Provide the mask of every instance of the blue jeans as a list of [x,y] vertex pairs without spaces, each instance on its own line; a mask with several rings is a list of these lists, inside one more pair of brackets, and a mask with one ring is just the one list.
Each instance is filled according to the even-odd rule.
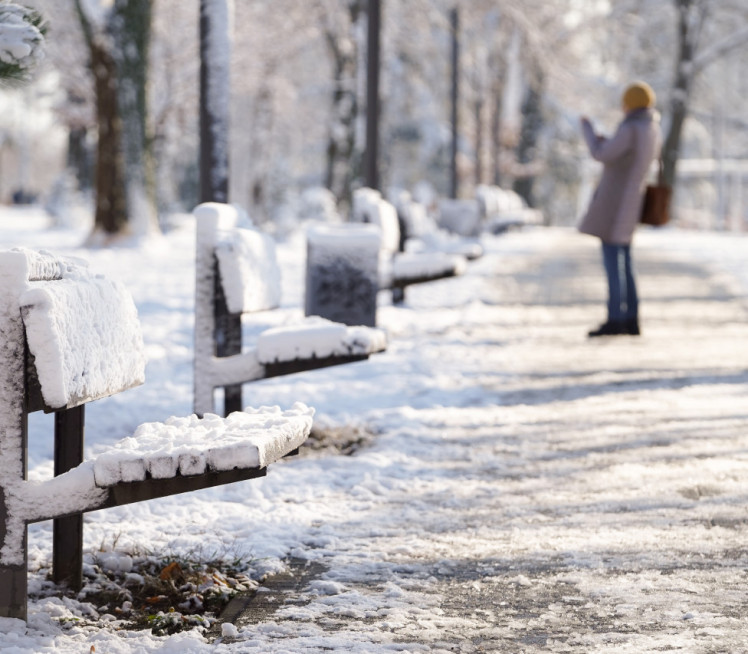
[[631,261],[630,245],[618,245],[603,243],[602,248],[604,265],[608,283],[608,320],[612,322],[622,322],[638,319],[638,299]]

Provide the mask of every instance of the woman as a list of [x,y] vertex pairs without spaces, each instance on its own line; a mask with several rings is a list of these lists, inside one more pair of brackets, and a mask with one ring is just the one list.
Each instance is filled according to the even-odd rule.
[[626,89],[622,97],[622,107],[625,115],[614,136],[609,139],[596,134],[589,120],[585,117],[581,118],[582,131],[592,157],[603,164],[602,175],[587,212],[579,226],[580,231],[600,238],[602,242],[603,259],[608,285],[608,321],[589,333],[590,337],[613,335],[639,335],[638,300],[631,259],[631,241],[640,215],[648,173],[652,163],[659,155],[661,141],[658,114],[654,111],[655,95],[650,86],[643,82],[635,82]]

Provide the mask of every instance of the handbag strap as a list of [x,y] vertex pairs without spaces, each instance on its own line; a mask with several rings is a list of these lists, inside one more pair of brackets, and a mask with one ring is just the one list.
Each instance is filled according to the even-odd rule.
[[663,159],[661,153],[658,159],[658,174],[657,178],[658,182],[658,185],[663,186],[665,185],[664,172],[664,164]]

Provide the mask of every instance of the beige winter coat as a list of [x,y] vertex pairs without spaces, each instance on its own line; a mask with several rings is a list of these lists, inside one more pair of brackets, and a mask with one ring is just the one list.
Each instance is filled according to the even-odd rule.
[[629,113],[619,125],[614,136],[609,139],[597,135],[587,120],[583,124],[583,133],[592,157],[603,164],[602,175],[589,207],[579,226],[579,231],[598,237],[605,243],[621,245],[630,244],[641,210],[644,192],[652,162],[659,156],[661,141],[658,115],[651,109],[639,109]]

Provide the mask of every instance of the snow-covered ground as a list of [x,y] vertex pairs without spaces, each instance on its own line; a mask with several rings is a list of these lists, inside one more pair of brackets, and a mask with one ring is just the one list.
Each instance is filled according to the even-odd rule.
[[[86,516],[85,545],[89,554],[140,552],[213,555],[221,552],[251,560],[254,574],[282,570],[286,558],[312,562],[317,573],[277,611],[212,641],[194,631],[159,638],[146,631],[117,631],[117,622],[85,603],[45,598],[30,602],[28,623],[0,618],[0,651],[16,654],[49,652],[282,652],[747,652],[748,628],[745,622],[748,519],[748,238],[741,235],[643,230],[635,250],[642,300],[642,336],[587,340],[585,332],[603,319],[603,282],[596,242],[571,231],[538,228],[484,239],[485,254],[461,277],[408,289],[405,306],[391,307],[383,293],[377,323],[388,331],[389,349],[365,362],[253,383],[244,388],[246,405],[291,407],[297,400],[315,408],[316,428],[372,432],[375,436],[351,456],[309,451],[271,466],[268,478],[90,514]],[[139,424],[191,413],[194,232],[190,223],[138,249],[80,250],[81,232],[47,229],[46,218],[35,210],[0,210],[0,248],[20,245],[85,257],[93,268],[125,283],[136,298],[149,359],[145,385],[87,407],[87,446],[92,454],[135,430]],[[285,310],[268,318],[274,324],[302,305],[304,241],[301,236],[280,245]],[[50,417],[33,414],[30,426],[31,477],[51,475],[52,438]],[[51,556],[51,523],[30,527],[30,586],[38,589]]]

